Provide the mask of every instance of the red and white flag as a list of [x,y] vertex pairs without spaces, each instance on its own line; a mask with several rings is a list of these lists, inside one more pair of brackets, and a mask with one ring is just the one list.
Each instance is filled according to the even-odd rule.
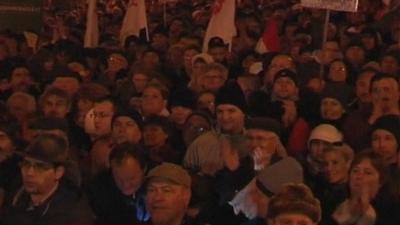
[[97,12],[97,8],[96,3],[97,5],[97,0],[88,0],[88,5],[87,18],[85,35],[84,42],[84,47],[87,48],[95,48],[98,46],[99,36],[98,17]]
[[203,48],[203,52],[208,52],[208,43],[210,39],[217,36],[223,39],[226,44],[229,44],[229,49],[231,49],[232,39],[236,35],[235,18],[235,8],[236,0],[215,0],[213,7],[212,15],[208,25],[206,33],[204,39]]
[[143,29],[147,30],[146,31],[146,35],[147,39],[149,39],[147,22],[146,10],[145,1],[143,0],[130,0],[126,12],[122,25],[120,33],[120,41],[121,45],[123,45],[125,41],[126,38],[131,35],[134,35],[138,37],[140,36],[140,31]]
[[279,34],[279,30],[277,21],[273,18],[270,18],[266,23],[265,29],[263,34],[261,38],[259,40],[255,48],[255,51],[261,54],[268,52],[277,52],[281,51],[281,47]]

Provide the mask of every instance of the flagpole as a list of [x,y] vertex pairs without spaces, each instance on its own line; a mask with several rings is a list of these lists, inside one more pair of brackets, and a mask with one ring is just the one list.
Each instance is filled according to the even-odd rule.
[[168,1],[164,0],[163,11],[163,16],[164,26],[166,29],[167,25],[167,2]]
[[[321,51],[324,45],[327,41],[328,37],[328,30],[330,15],[330,11],[328,8],[326,11],[324,26],[323,35],[323,37],[321,49]],[[320,69],[320,80],[322,81],[324,78],[324,66],[321,62]]]

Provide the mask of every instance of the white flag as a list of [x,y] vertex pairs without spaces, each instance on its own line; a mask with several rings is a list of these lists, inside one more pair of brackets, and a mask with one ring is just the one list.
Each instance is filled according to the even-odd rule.
[[235,18],[235,6],[236,0],[215,0],[212,13],[213,13],[209,22],[206,33],[204,39],[203,48],[203,52],[207,52],[208,48],[208,43],[210,39],[217,36],[223,39],[226,44],[229,44],[229,48],[231,49],[232,39],[236,35]]
[[96,0],[88,0],[88,4],[87,19],[85,35],[84,43],[84,47],[87,48],[96,48],[98,45],[99,37],[98,18],[97,11]]
[[120,39],[121,45],[123,45],[125,41],[126,38],[131,35],[134,35],[138,37],[140,36],[140,30],[142,29],[146,29],[147,40],[148,39],[149,39],[148,33],[147,20],[146,13],[146,9],[144,0],[130,0],[126,12],[122,25],[120,33]]

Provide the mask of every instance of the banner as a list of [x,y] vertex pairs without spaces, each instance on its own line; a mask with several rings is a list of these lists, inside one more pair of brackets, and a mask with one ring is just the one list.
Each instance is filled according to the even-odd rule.
[[303,7],[316,8],[326,9],[338,11],[356,12],[357,10],[359,1],[357,0],[301,0],[301,4]]
[[236,5],[235,7],[236,0],[215,0],[213,7],[212,14],[206,31],[204,40],[203,45],[203,52],[208,52],[208,43],[211,38],[215,37],[219,37],[223,39],[225,43],[229,43],[229,49],[231,49],[232,38],[236,35],[235,16],[235,11]]
[[33,31],[37,33],[40,33],[42,25],[42,10],[43,0],[0,0],[0,29],[9,29],[15,31]]

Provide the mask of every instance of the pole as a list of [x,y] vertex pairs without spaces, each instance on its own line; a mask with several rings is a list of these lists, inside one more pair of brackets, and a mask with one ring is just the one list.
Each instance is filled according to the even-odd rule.
[[[321,51],[324,45],[327,41],[328,37],[329,19],[330,19],[330,11],[328,8],[326,11],[324,26],[323,34],[323,38],[321,47]],[[321,82],[324,78],[324,66],[322,63],[320,66],[320,76]]]

